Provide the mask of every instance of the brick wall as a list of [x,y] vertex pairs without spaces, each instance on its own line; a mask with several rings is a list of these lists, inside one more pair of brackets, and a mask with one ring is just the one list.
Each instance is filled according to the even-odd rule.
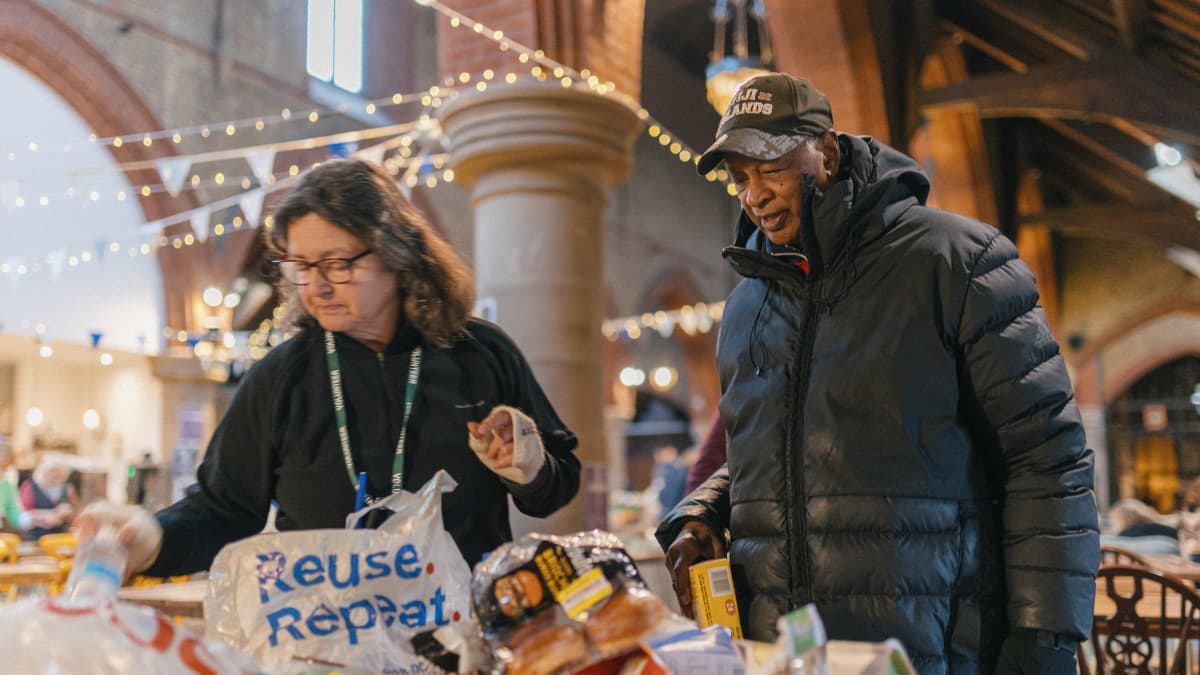
[[[643,13],[645,0],[450,0],[444,4],[493,30],[501,30],[507,38],[533,49],[541,49],[548,57],[573,68],[590,70],[603,80],[612,80],[619,90],[637,99],[639,93]],[[444,77],[454,77],[463,72],[476,75],[489,68],[497,73],[515,72],[525,75],[532,64],[521,65],[513,52],[501,52],[494,42],[481,35],[476,35],[465,25],[454,28],[448,18],[442,17],[438,21],[440,74]]]

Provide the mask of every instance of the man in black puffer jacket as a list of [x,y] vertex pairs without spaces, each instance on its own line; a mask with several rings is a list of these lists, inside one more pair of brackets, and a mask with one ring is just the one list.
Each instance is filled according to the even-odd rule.
[[1099,548],[1092,465],[1065,366],[1038,302],[1034,279],[1009,240],[987,225],[924,206],[930,183],[912,159],[870,138],[835,133],[828,100],[806,80],[773,73],[742,84],[698,168],[704,174],[724,162],[743,206],[735,243],[723,254],[744,279],[727,300],[717,348],[722,394],[719,408],[728,436],[728,463],[669,513],[657,532],[686,611],[690,606],[686,571],[693,562],[729,554],[748,638],[770,641],[781,613],[815,602],[832,639],[900,639],[922,674],[1015,673],[1050,675],[1075,673],[1074,646],[1090,632]]

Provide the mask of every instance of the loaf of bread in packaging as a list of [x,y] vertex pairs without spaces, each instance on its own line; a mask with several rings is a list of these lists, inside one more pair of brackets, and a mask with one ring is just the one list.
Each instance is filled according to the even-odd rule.
[[504,671],[509,675],[549,675],[567,666],[583,661],[587,656],[587,647],[582,633],[577,626],[551,623],[530,631],[517,631],[510,643],[511,658]]
[[653,631],[668,615],[668,610],[658,598],[643,588],[628,586],[611,595],[606,603],[588,617],[584,627],[588,639],[596,650],[602,654],[611,654],[632,648]]

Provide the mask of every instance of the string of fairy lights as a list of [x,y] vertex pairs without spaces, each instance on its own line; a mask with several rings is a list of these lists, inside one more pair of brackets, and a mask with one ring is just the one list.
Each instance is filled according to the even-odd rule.
[[[115,240],[57,249],[30,263],[16,259],[0,262],[0,275],[21,276],[49,269],[57,275],[64,265],[69,268],[105,259],[105,253],[144,257],[168,246],[176,249],[205,243],[210,236],[218,237],[250,227],[272,227],[272,218],[247,207],[245,195],[257,191],[257,209],[266,193],[288,187],[304,168],[294,162],[283,172],[252,170],[252,175],[228,175],[221,171],[193,172],[177,185],[148,182],[110,196],[97,191],[70,188],[61,195],[13,196],[13,185],[36,178],[29,175],[0,180],[0,199],[6,187],[14,207],[45,206],[63,199],[94,201],[109,197],[122,201],[136,194],[147,198],[157,193],[239,186],[244,192],[145,224],[133,240]],[[390,136],[376,159],[408,189],[422,186],[430,190],[455,179],[453,169],[445,167],[446,155],[423,146],[440,146],[440,130],[429,112],[464,89],[484,92],[491,86],[515,83],[525,75],[487,69],[479,73],[461,72],[440,84],[415,92],[394,94],[354,104],[369,116],[399,105],[420,103],[424,109],[415,122],[321,136],[106,165],[94,171],[126,171],[157,168],[162,178],[164,160],[185,166],[249,157],[256,153],[279,153]],[[698,164],[699,155],[628,96],[587,69],[577,70],[565,65],[436,0],[412,0],[416,4],[433,9],[448,18],[450,27],[470,31],[493,42],[501,52],[512,52],[530,76],[542,82],[554,78],[564,87],[586,87],[597,94],[616,97],[635,111],[649,137],[683,163]],[[182,127],[100,137],[94,134],[86,140],[90,144],[118,149],[133,143],[143,147],[237,137],[287,123],[315,124],[326,116],[351,112],[351,104],[295,110],[284,107],[278,113]],[[721,319],[723,301],[605,320],[600,329],[607,340],[636,340],[649,333],[669,337],[677,328],[688,335],[707,332]],[[283,309],[276,307],[273,316],[243,338],[228,332],[213,339],[201,339],[181,329],[164,328],[165,339],[190,345],[203,360],[240,348],[255,360],[283,339],[279,324]],[[30,153],[70,152],[73,144],[45,145],[30,141],[23,150]],[[193,233],[166,236],[162,231],[167,225],[191,222]],[[243,212],[216,223],[208,222],[208,215],[237,206]],[[703,176],[706,181],[728,183],[724,170],[714,170]],[[21,153],[9,151],[8,161],[17,161]]]

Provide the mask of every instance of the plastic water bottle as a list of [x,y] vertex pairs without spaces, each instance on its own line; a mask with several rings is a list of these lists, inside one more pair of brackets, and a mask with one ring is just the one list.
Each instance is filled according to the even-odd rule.
[[115,528],[106,525],[100,529],[94,537],[83,542],[77,552],[63,592],[63,598],[70,603],[84,605],[97,603],[115,598],[117,591],[121,584],[128,556],[126,549],[118,542]]

